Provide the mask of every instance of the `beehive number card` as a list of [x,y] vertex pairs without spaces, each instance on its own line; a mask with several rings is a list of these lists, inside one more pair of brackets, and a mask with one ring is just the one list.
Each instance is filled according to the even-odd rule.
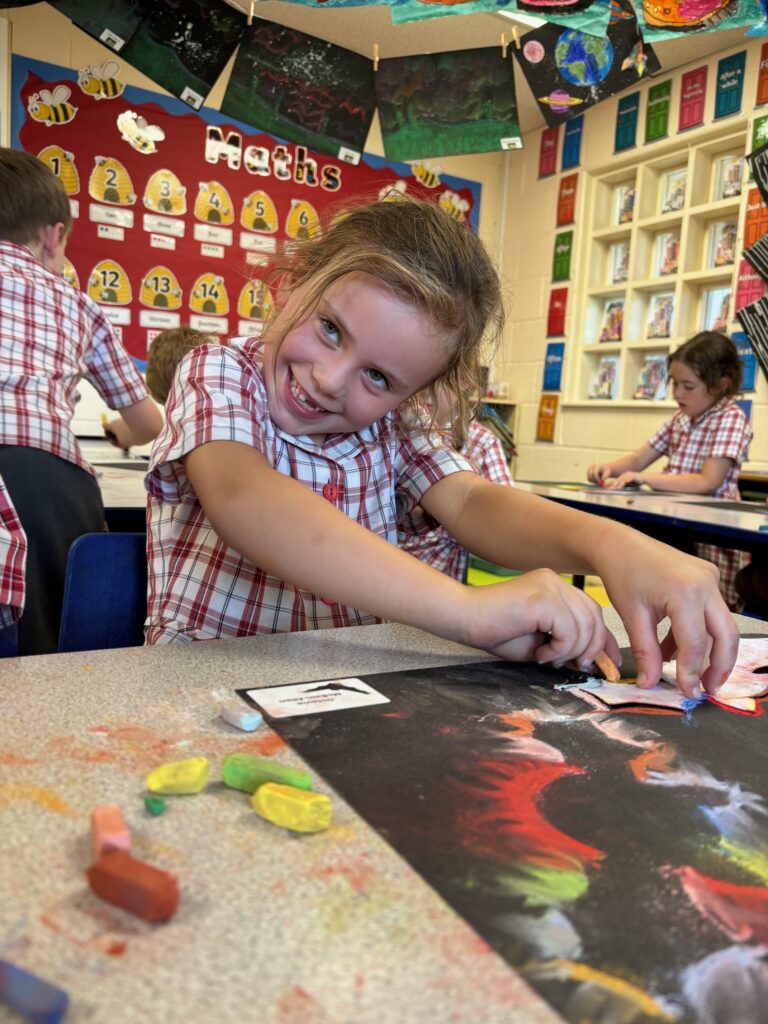
[[258,128],[212,110],[193,111],[179,100],[124,85],[118,53],[102,65],[73,70],[20,57],[13,58],[13,94],[18,97],[12,121],[12,144],[41,158],[60,179],[70,200],[74,221],[64,273],[67,280],[99,302],[130,354],[142,365],[158,331],[186,324],[213,336],[258,336],[274,300],[259,272],[281,239],[303,238],[320,229],[323,212],[357,199],[411,195],[437,202],[456,219],[477,230],[480,184],[443,174],[440,167],[427,171],[422,162],[392,164],[365,153],[356,165],[297,143],[285,143]]

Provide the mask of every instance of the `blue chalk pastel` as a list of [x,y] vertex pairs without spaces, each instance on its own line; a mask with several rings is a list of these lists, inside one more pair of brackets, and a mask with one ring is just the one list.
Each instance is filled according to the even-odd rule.
[[249,707],[239,700],[233,700],[222,706],[220,710],[221,717],[230,724],[243,731],[249,732],[255,730],[263,722],[263,717],[261,713]]
[[0,960],[0,999],[19,1012],[34,1024],[58,1024],[63,1020],[69,1005],[69,996],[65,991],[29,972],[5,960]]

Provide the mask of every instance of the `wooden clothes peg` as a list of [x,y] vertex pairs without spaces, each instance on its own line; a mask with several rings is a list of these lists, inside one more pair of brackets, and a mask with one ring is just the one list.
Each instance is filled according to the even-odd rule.
[[508,46],[507,38],[505,33],[501,33],[501,51],[502,59],[506,59],[507,56]]
[[255,5],[255,0],[250,0],[250,5],[249,12],[247,18],[247,25],[251,26],[253,21]]
[[373,68],[374,72],[378,72],[379,58],[379,44],[374,42],[373,47]]

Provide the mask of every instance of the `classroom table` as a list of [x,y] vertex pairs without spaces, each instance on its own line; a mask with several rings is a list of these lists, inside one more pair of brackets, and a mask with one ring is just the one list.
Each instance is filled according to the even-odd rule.
[[[4,710],[0,727],[0,956],[64,988],[71,996],[68,1024],[258,1021],[262,1024],[480,1024],[550,1024],[561,1019],[336,793],[265,723],[253,734],[240,733],[218,717],[219,705],[237,689],[439,666],[489,663],[485,654],[394,623],[374,626],[266,636],[154,648],[137,648],[11,659],[0,662]],[[179,876],[180,907],[172,921],[155,926],[95,897],[83,874],[91,861],[89,816],[93,806],[118,802],[131,830],[133,854]],[[223,757],[235,751],[246,751],[311,771],[317,789],[333,797],[333,823],[327,832],[299,837],[257,818],[246,795],[217,782]],[[201,755],[210,758],[213,779],[200,795],[172,798],[163,816],[153,819],[143,806],[146,773],[161,763]],[[627,638],[614,610],[604,613],[620,644]],[[768,624],[738,618],[743,633],[768,632]],[[0,1003],[0,1022],[16,1020]]]
[[676,547],[688,546],[693,542],[707,543],[752,552],[763,550],[768,542],[768,506],[759,503],[720,501],[707,495],[668,495],[642,488],[613,491],[584,484],[525,481],[516,481],[516,487],[567,506],[620,521]]

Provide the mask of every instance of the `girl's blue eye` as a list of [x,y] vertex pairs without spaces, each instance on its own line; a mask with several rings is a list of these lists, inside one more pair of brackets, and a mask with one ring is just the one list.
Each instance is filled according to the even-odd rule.
[[333,322],[323,317],[320,317],[320,325],[324,336],[335,343],[337,343],[339,339],[339,330]]
[[382,390],[389,390],[389,383],[386,377],[378,370],[374,369],[370,369],[366,371],[369,380],[375,388]]

